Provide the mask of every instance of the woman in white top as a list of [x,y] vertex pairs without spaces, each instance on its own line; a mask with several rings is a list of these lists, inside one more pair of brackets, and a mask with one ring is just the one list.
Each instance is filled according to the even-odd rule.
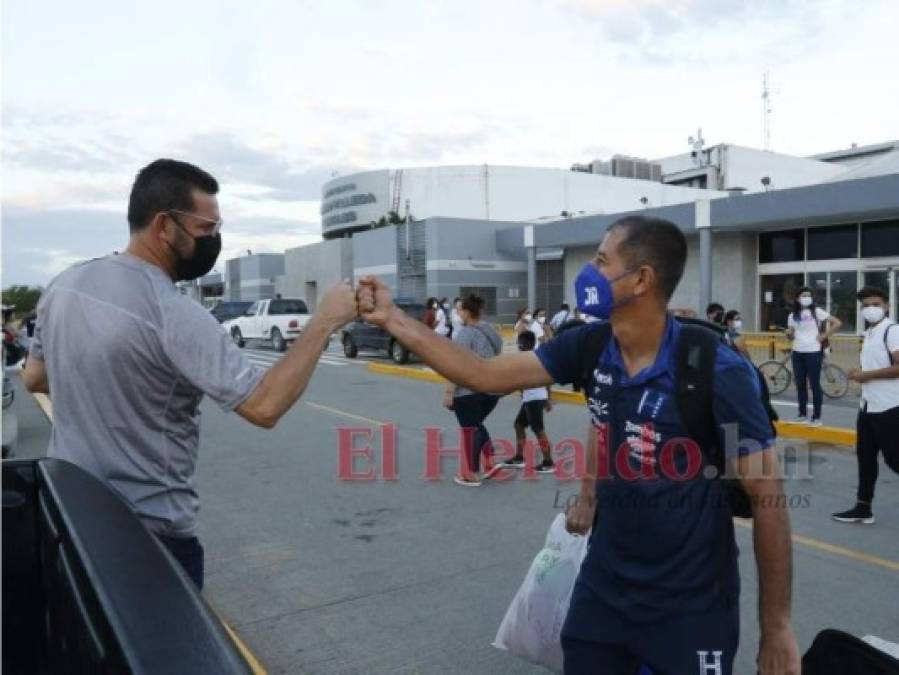
[[[792,362],[798,394],[798,422],[807,422],[811,426],[821,426],[821,412],[823,400],[823,392],[820,382],[820,377],[824,353],[823,346],[830,336],[840,328],[842,322],[814,304],[812,288],[802,286],[797,293],[793,311],[788,318],[787,337],[792,340]],[[812,383],[813,413],[810,422],[807,416],[808,382]]]
[[516,335],[526,330],[530,330],[530,326],[533,320],[533,316],[527,308],[523,308],[518,311],[514,324],[513,330]]
[[535,334],[538,346],[546,342],[553,336],[554,332],[547,322],[546,311],[542,308],[537,308],[534,312],[534,317],[528,329]]
[[451,312],[451,322],[452,334],[456,334],[461,329],[464,324],[464,321],[460,312],[462,308],[462,299],[458,297],[454,299],[452,311]]
[[449,329],[447,319],[447,314],[445,310],[438,299],[434,299],[432,307],[435,315],[435,322],[434,331],[439,335],[446,337],[449,333]]

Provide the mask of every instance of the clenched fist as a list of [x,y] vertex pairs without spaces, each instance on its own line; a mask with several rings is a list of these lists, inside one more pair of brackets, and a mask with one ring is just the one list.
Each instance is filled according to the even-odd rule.
[[382,327],[386,324],[391,313],[395,308],[388,286],[375,276],[365,276],[360,279],[357,287],[356,296],[358,304],[359,312],[365,321]]
[[343,280],[327,291],[319,304],[317,312],[333,328],[341,327],[355,318],[358,314],[356,295],[348,280]]

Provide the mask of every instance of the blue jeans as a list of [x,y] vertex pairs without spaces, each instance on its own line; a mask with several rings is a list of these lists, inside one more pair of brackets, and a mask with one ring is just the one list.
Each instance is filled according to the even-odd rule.
[[453,401],[453,409],[460,427],[464,429],[474,429],[473,433],[463,433],[463,447],[469,463],[468,469],[475,472],[480,472],[480,456],[482,451],[491,452],[491,438],[483,422],[496,406],[500,396],[480,393],[456,396]]
[[197,537],[185,538],[174,538],[156,534],[157,538],[168,550],[195,584],[198,590],[202,591],[204,583],[204,550]]
[[823,358],[823,351],[811,353],[798,353],[794,351],[791,356],[798,394],[798,404],[799,414],[803,416],[807,415],[807,407],[808,397],[807,382],[811,383],[813,402],[813,419],[820,419],[823,400],[823,392],[820,380]]

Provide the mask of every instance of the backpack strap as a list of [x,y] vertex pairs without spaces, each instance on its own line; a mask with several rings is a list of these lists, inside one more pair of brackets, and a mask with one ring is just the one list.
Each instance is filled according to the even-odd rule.
[[884,344],[888,357],[891,366],[894,365],[894,358],[892,353],[889,348],[888,339],[889,334],[890,330],[898,325],[895,323],[891,323],[886,326],[884,333]]
[[683,422],[690,436],[700,447],[708,464],[715,465],[721,475],[725,467],[724,454],[721,448],[712,410],[714,398],[714,373],[717,350],[722,338],[719,334],[699,325],[681,324],[676,354],[676,392],[679,411]]
[[597,328],[581,328],[588,339],[584,339],[579,352],[579,376],[577,381],[585,395],[589,398],[590,387],[593,377],[593,372],[597,367],[599,359],[612,336],[611,324],[604,322]]

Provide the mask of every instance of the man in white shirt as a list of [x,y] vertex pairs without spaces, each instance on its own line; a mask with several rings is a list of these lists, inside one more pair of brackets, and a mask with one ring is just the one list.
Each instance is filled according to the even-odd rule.
[[861,408],[857,420],[857,455],[859,477],[856,506],[846,511],[833,514],[833,518],[840,522],[873,524],[872,504],[878,472],[878,454],[882,452],[887,465],[899,474],[899,325],[886,317],[889,302],[886,290],[866,286],[856,295],[862,306],[862,314],[868,326],[861,352],[861,369],[853,369],[849,374],[850,379],[862,384]]

